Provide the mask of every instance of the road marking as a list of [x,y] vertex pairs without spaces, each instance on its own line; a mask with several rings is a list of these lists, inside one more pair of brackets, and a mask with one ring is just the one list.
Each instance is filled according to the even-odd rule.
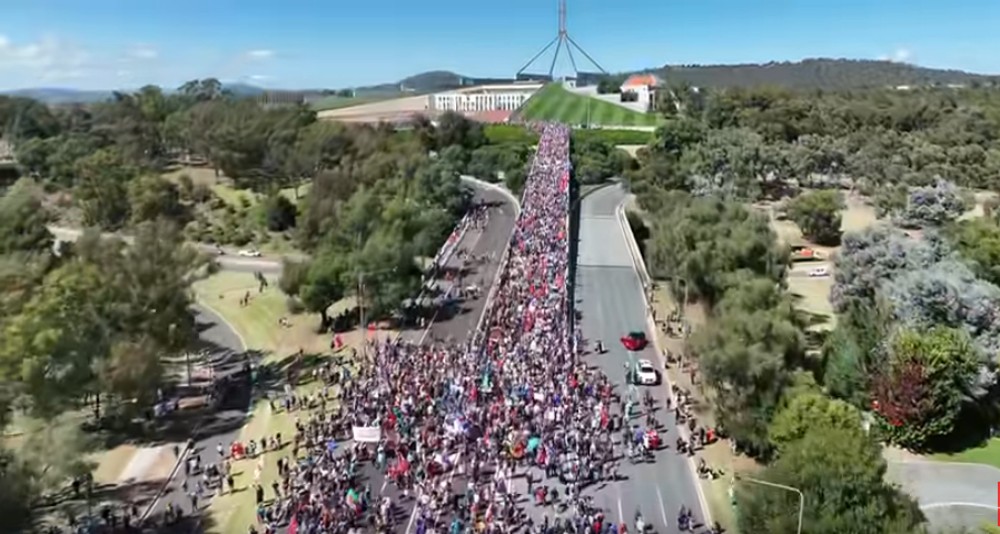
[[920,506],[920,510],[925,510],[950,507],[958,507],[962,506],[994,510],[996,507],[992,505],[986,505],[979,503],[957,502],[944,502],[940,503],[934,503]]
[[618,495],[617,500],[617,505],[619,516],[619,522],[623,525],[625,522],[622,506],[622,500],[621,496],[620,485],[616,485],[616,490]]
[[664,528],[667,528],[669,524],[663,501],[663,497],[659,486],[657,483],[656,487],[656,491],[658,498],[658,502],[664,526]]

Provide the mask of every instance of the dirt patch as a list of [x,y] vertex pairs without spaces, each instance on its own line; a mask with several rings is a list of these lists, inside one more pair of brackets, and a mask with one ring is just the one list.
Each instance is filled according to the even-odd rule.
[[139,449],[136,445],[124,444],[107,451],[94,455],[93,460],[97,463],[97,467],[93,472],[95,483],[102,484],[117,484],[123,472],[130,463],[132,459]]
[[358,122],[385,120],[393,120],[417,113],[429,113],[429,95],[401,98],[317,112],[317,117],[321,120],[334,120]]

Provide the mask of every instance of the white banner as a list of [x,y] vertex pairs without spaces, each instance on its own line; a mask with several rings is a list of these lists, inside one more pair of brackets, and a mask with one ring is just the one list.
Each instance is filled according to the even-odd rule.
[[379,443],[381,436],[381,428],[376,426],[369,426],[365,427],[359,426],[354,426],[352,429],[353,437],[354,441],[364,443]]

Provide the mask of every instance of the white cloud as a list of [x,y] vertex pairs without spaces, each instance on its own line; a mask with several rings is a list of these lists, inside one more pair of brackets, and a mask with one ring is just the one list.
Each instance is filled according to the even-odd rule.
[[88,77],[93,69],[91,58],[84,48],[66,42],[54,35],[45,35],[33,42],[16,42],[0,34],[0,79],[6,87],[22,87],[57,81],[80,79]]
[[273,58],[275,54],[274,50],[262,49],[248,51],[245,55],[248,59],[255,60],[265,60]]
[[255,74],[248,77],[250,80],[258,82],[269,81],[273,79],[273,76],[267,75]]
[[128,56],[133,59],[140,60],[151,60],[159,58],[159,52],[154,48],[147,45],[136,45],[128,51]]
[[900,63],[908,63],[912,61],[913,57],[912,51],[905,47],[899,47],[891,54],[882,54],[878,59],[882,61],[890,61]]

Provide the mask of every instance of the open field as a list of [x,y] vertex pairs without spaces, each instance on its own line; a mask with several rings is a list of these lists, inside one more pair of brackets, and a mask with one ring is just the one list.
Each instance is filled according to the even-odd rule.
[[989,465],[1000,469],[1000,438],[991,438],[978,446],[954,453],[938,453],[931,456],[932,459],[951,462],[974,463]]
[[[790,246],[805,245],[819,252],[823,260],[814,262],[799,262],[794,264],[788,278],[789,291],[799,298],[799,308],[813,315],[812,327],[819,329],[832,328],[833,311],[828,297],[833,284],[832,257],[840,247],[828,247],[816,245],[805,239],[796,224],[789,220],[779,220],[770,205],[759,206],[769,214],[772,226],[780,241]],[[862,196],[847,194],[845,198],[846,209],[842,211],[842,230],[846,233],[861,231],[877,222],[874,208],[867,203]],[[821,266],[829,268],[831,272],[828,277],[808,277],[808,270]]]
[[521,117],[528,120],[554,120],[575,125],[590,124],[606,126],[640,126],[649,127],[658,125],[661,121],[656,115],[636,112],[608,102],[567,91],[559,84],[553,83],[542,89],[523,105],[520,111]]
[[399,119],[417,113],[427,113],[429,99],[426,95],[398,98],[320,111],[316,114],[319,120],[334,120],[350,122],[376,122],[380,120],[390,121]]

